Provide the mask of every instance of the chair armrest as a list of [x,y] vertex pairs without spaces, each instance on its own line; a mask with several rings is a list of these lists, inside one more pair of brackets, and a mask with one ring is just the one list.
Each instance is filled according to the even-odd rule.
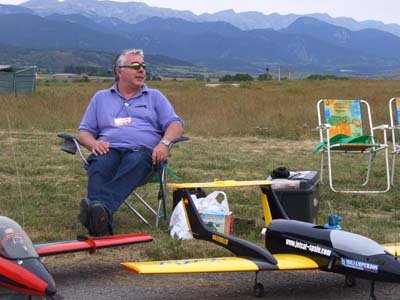
[[189,137],[185,136],[181,136],[177,138],[173,140],[172,140],[169,146],[169,148],[170,150],[173,146],[174,145],[177,143],[186,141],[190,140]]
[[385,124],[381,124],[383,125],[376,126],[371,129],[375,130],[385,130],[389,129],[389,125]]
[[325,130],[330,128],[331,126],[331,124],[327,123],[323,124],[322,124],[318,126],[317,125],[317,129],[321,129]]
[[76,154],[77,150],[78,152],[79,142],[75,136],[70,134],[64,133],[60,133],[56,135],[64,140],[62,145],[61,146],[61,150],[62,150],[70,154]]
[[[387,137],[387,130],[391,129],[390,128],[389,125],[385,124],[384,124],[372,128],[372,132],[376,131],[374,130],[382,130],[383,136],[383,143],[378,150],[379,150],[388,146]],[[374,137],[372,135],[372,137],[374,141]]]
[[64,140],[62,145],[61,146],[61,150],[62,150],[70,154],[75,154],[78,152],[81,159],[84,164],[84,165],[88,165],[88,163],[81,149],[80,144],[76,136],[70,134],[64,133],[60,133],[56,135]]
[[171,141],[172,144],[175,144],[179,142],[188,141],[189,139],[189,137],[185,136],[181,136]]

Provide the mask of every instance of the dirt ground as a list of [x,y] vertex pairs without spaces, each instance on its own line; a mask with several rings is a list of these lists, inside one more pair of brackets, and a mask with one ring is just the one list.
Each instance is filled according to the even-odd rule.
[[[119,267],[120,255],[112,256],[103,255],[93,258],[88,255],[82,254],[83,256],[62,259],[56,258],[48,259],[46,265],[54,277],[58,287],[58,293],[57,300],[88,299],[166,299],[205,299],[209,300],[240,299],[253,299],[254,273],[228,273],[173,275],[152,275],[140,276],[129,272]],[[285,272],[264,272],[259,274],[258,279],[264,285],[265,291],[264,299],[291,299],[295,300],[316,299],[369,299],[370,283],[364,280],[358,280],[355,288],[347,288],[344,284],[344,277],[340,275],[318,271],[290,271]],[[377,299],[400,299],[400,284],[377,283],[375,289]],[[4,293],[0,299],[15,300],[20,300],[29,298],[16,295],[8,295]]]

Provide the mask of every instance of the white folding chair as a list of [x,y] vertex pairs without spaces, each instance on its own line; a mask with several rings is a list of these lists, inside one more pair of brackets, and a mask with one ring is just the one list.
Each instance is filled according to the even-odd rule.
[[[331,190],[335,192],[352,193],[382,193],[387,192],[390,188],[390,177],[388,153],[387,135],[388,125],[373,126],[370,107],[367,101],[363,100],[349,100],[327,99],[322,99],[317,102],[318,123],[318,127],[320,135],[320,144],[315,148],[314,153],[321,153],[321,182],[323,182],[324,161],[325,159],[324,154],[327,154],[328,171],[329,185]],[[340,190],[334,187],[332,171],[332,155],[335,153],[356,153],[368,155],[368,166],[365,181],[359,186],[366,187],[369,181],[373,162],[376,155],[379,151],[383,151],[385,162],[386,186],[381,190],[363,188],[361,189],[346,188],[342,187]],[[383,137],[383,143],[378,143],[375,136],[376,130],[381,130]],[[366,125],[363,121],[364,116],[368,119]],[[351,165],[342,166],[351,170]]]
[[390,127],[392,135],[392,165],[391,180],[391,184],[394,185],[394,184],[396,157],[400,152],[400,146],[398,142],[398,138],[400,137],[400,97],[394,97],[389,100],[390,125]]

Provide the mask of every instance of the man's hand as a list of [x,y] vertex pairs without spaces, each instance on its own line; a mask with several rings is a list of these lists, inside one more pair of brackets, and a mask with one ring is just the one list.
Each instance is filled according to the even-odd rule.
[[79,135],[78,136],[79,142],[95,155],[103,155],[109,152],[109,146],[110,146],[109,142],[104,141],[100,140],[96,140],[96,139],[90,132],[84,131],[79,131]]
[[174,121],[169,124],[169,125],[165,132],[163,138],[162,136],[161,141],[167,142],[167,145],[162,142],[159,143],[153,150],[152,156],[153,164],[158,164],[162,163],[167,160],[169,152],[169,148],[168,144],[169,144],[174,140],[179,137],[183,134],[183,130],[182,125],[180,121]]
[[97,156],[98,155],[103,155],[109,152],[109,142],[104,141],[100,140],[96,140],[92,146],[92,153]]
[[153,165],[162,163],[167,160],[169,152],[169,147],[162,143],[159,143],[153,150],[152,157]]

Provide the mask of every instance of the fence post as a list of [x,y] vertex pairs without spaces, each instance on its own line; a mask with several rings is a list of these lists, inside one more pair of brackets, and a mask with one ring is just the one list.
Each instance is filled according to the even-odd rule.
[[17,92],[16,81],[16,72],[13,71],[12,75],[13,77],[12,76],[13,80],[13,91],[15,96],[17,96]]

